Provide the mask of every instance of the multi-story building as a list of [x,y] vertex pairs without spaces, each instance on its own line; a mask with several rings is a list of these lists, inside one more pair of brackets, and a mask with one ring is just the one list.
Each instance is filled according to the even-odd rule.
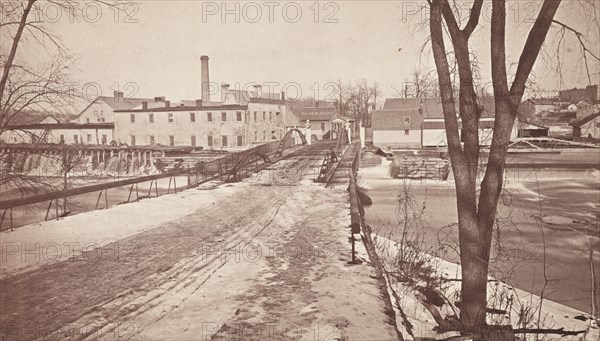
[[144,101],[139,107],[125,110],[115,110],[115,126],[114,137],[119,142],[134,145],[195,146],[210,149],[240,149],[249,147],[253,144],[281,138],[285,131],[286,116],[292,115],[281,96],[272,94],[258,94],[254,92],[231,90],[223,87],[224,94],[221,102],[185,101],[172,106],[169,100]]

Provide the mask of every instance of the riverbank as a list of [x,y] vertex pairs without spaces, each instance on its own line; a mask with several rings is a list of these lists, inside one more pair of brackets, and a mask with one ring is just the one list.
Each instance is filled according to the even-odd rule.
[[[546,298],[585,312],[591,312],[591,282],[589,250],[600,250],[600,183],[595,179],[545,179],[533,181],[534,177],[530,176],[531,181],[520,181],[516,179],[507,182],[498,209],[498,227],[494,243],[491,275],[520,289],[538,294],[545,287]],[[367,219],[377,234],[399,242],[401,234],[397,219],[398,195],[406,188],[418,208],[422,210],[419,226],[424,243],[432,250],[440,250],[447,245],[456,245],[458,233],[454,183],[450,181],[412,180],[392,179],[389,175],[387,166],[378,166],[359,170],[359,184],[367,189],[374,204],[365,209]],[[450,248],[444,248],[438,255],[445,260],[457,263],[458,255]],[[596,252],[593,261],[596,274],[600,273],[600,254]],[[600,279],[596,276],[596,286],[600,288]],[[551,280],[546,283],[544,277]]]

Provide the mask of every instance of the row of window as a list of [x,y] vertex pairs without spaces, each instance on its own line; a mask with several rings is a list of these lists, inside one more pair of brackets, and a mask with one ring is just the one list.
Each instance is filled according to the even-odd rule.
[[[74,144],[85,144],[83,143],[91,144],[95,144],[95,140],[94,142],[92,134],[88,134],[87,133],[85,141],[83,137],[84,136],[74,135],[73,136],[73,140]],[[105,145],[108,143],[106,134],[102,134],[101,137],[100,144]],[[60,143],[63,144],[65,143],[65,139],[64,135],[61,134],[59,138],[60,139]]]
[[[97,118],[97,122],[105,122],[105,118],[103,117],[99,118]],[[90,120],[90,118],[86,118],[86,123],[91,123]]]
[[[221,145],[227,148],[228,144],[228,136],[222,134],[221,139]],[[236,141],[235,142],[237,146],[243,146],[243,137],[244,136],[240,135],[235,136]],[[214,137],[211,135],[207,135],[207,146],[212,147],[214,144]],[[175,135],[169,135],[169,146],[175,146]],[[197,146],[196,136],[191,135],[190,140],[190,146]],[[131,146],[136,146],[136,136],[131,134],[130,139]],[[156,142],[154,135],[149,135],[149,144],[155,144]]]
[[[191,124],[196,122],[196,112],[189,112],[189,117]],[[242,112],[236,112],[235,121],[239,122],[243,121],[243,117]],[[211,122],[213,121],[213,112],[206,112],[206,121]],[[169,123],[174,123],[174,117],[173,113],[168,113],[167,119]],[[154,113],[148,113],[148,120],[150,123],[154,123]],[[227,112],[221,112],[221,121],[227,121]],[[135,123],[136,118],[133,112],[130,116],[130,122]],[[258,122],[258,112],[255,111],[253,117],[255,122]],[[263,111],[262,114],[262,120],[266,122],[267,112]],[[273,122],[273,113],[269,111],[269,122]],[[280,114],[277,111],[276,115]],[[88,121],[89,124],[89,118]]]

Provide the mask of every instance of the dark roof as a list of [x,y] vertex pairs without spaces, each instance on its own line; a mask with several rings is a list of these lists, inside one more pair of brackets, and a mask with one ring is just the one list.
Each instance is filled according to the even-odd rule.
[[525,101],[531,103],[535,105],[556,105],[559,103],[563,103],[557,98],[532,98]]
[[[443,109],[440,99],[428,98],[387,98],[384,103],[383,109],[392,109],[417,110],[422,109],[423,118],[443,118]],[[484,111],[482,117],[494,117],[495,105],[493,97],[486,97],[480,100],[480,104],[482,104]],[[458,111],[458,100],[456,103]]]
[[60,123],[69,122],[69,116],[57,113],[50,112],[28,111],[23,111],[12,116],[8,122],[7,126],[14,126],[32,124],[38,124],[47,119],[48,118],[52,118]]
[[600,112],[599,112],[592,114],[585,117],[578,121],[577,121],[570,123],[571,126],[576,127],[580,127],[585,124],[600,116]]
[[[372,126],[373,130],[417,130],[421,128],[421,123],[423,122],[423,118],[420,114],[418,110],[385,109],[372,111]],[[410,117],[410,123],[405,123],[404,118],[406,117]]]

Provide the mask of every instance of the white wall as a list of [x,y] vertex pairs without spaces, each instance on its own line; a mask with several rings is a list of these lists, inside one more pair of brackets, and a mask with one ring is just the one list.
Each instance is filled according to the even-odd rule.
[[408,130],[409,135],[406,135],[404,130],[373,130],[373,144],[376,146],[403,145],[410,147],[421,146],[421,130]]
[[[90,129],[80,128],[78,129],[53,129],[49,130],[39,129],[15,130],[8,130],[2,133],[0,137],[1,140],[7,143],[34,143],[32,138],[34,134],[36,140],[43,138],[44,142],[49,143],[60,143],[60,138],[62,134],[63,136],[65,144],[75,144],[75,136],[77,136],[77,143],[82,144],[91,145],[102,144],[103,135],[106,135],[106,144],[109,144],[113,139],[113,133],[112,129]],[[88,141],[88,134],[90,139]]]
[[447,142],[445,129],[424,129],[423,132],[423,146],[447,146]]
[[[225,148],[239,148],[237,141],[239,135],[242,139],[242,147],[250,146],[253,142],[262,143],[266,141],[271,141],[271,132],[274,131],[277,138],[281,137],[283,133],[283,114],[279,106],[272,104],[253,103],[248,105],[248,111],[243,108],[237,109],[199,109],[194,108],[187,110],[159,111],[153,112],[154,122],[149,121],[150,111],[140,112],[115,112],[115,140],[131,145],[131,136],[135,136],[136,145],[150,145],[152,135],[156,144],[170,146],[170,136],[174,137],[174,146],[192,146],[192,135],[196,140],[196,146],[218,149]],[[222,136],[227,136],[227,146],[222,145]],[[213,143],[212,147],[208,145],[208,136],[212,136]],[[191,122],[190,113],[195,113],[195,122]],[[242,121],[237,121],[237,112],[241,113]],[[222,121],[222,112],[226,112],[226,121]],[[135,122],[131,123],[130,114],[135,115]],[[173,122],[168,122],[169,112],[173,117]],[[212,113],[212,121],[208,121],[208,112]],[[254,121],[254,114],[255,110],[257,114],[257,121]]]
[[101,99],[98,99],[92,103],[92,104],[82,111],[77,120],[76,123],[82,124],[91,123],[103,123],[114,122],[114,116],[113,109]]

